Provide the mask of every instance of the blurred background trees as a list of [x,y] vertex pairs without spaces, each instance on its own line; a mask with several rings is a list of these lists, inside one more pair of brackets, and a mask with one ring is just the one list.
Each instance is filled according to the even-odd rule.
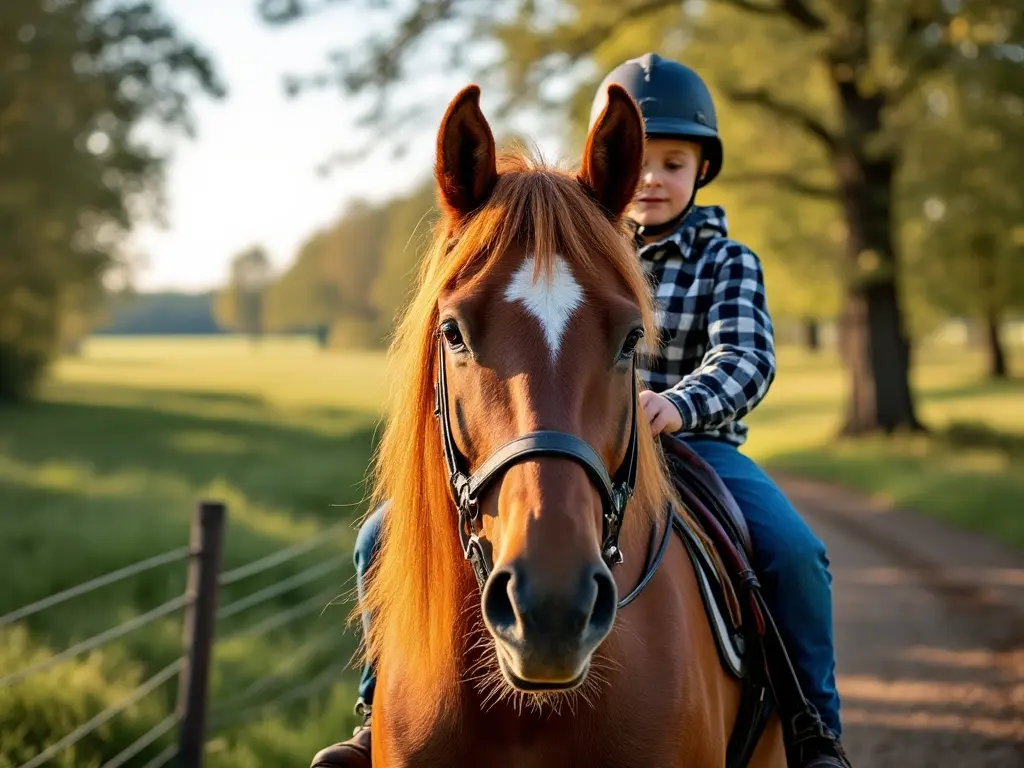
[[160,215],[162,174],[167,157],[154,142],[143,139],[143,126],[187,133],[192,129],[190,102],[197,93],[217,95],[223,92],[210,61],[149,2],[111,4],[97,0],[64,1],[4,0],[0,21],[0,400],[29,396],[49,361],[63,349],[71,349],[93,326],[103,308],[104,278],[130,265],[131,255],[122,248],[124,234],[142,219]]
[[[361,45],[326,53],[324,70],[287,76],[288,92],[334,87],[361,98],[373,141],[402,149],[412,137],[437,129],[430,115],[452,94],[427,88],[460,71],[484,84],[487,111],[502,131],[522,130],[512,118],[526,116],[555,133],[570,158],[578,153],[596,86],[611,66],[650,49],[687,62],[704,74],[715,93],[727,153],[723,175],[698,201],[725,205],[733,235],[752,246],[765,262],[770,304],[782,337],[810,347],[839,343],[848,376],[847,432],[914,429],[919,422],[908,374],[914,340],[953,317],[971,322],[970,343],[986,346],[991,376],[1005,376],[1009,367],[1002,329],[1024,306],[1024,147],[1017,137],[1024,135],[1024,11],[1013,0],[564,0],[555,4],[521,0],[498,8],[482,0],[375,1],[364,10],[379,17]],[[241,289],[238,259],[215,296],[136,296],[110,287],[128,284],[135,257],[123,247],[125,232],[144,217],[160,217],[164,153],[138,130],[147,121],[187,135],[191,129],[189,104],[197,95],[222,93],[211,63],[149,4],[53,3],[11,0],[0,21],[0,397],[26,396],[54,354],[73,351],[84,334],[94,329],[167,328],[180,332],[311,333],[326,347],[381,347],[409,290],[431,221],[433,201],[427,156],[414,169],[424,180],[404,197],[382,202],[357,201],[306,240],[276,273],[263,246],[254,245],[245,258],[260,256],[259,280]],[[262,0],[253,7],[269,24],[286,25],[346,1]]]
[[272,265],[265,249],[258,245],[245,249],[231,260],[228,282],[225,288],[219,293],[214,309],[216,319],[222,327],[236,331],[256,341],[266,332],[266,294],[272,280]]
[[[325,71],[292,77],[289,88],[334,87],[377,96],[366,119],[399,144],[408,138],[417,106],[399,86],[462,63],[491,88],[492,115],[525,109],[566,118],[567,137],[582,137],[596,84],[614,64],[651,49],[689,63],[705,75],[718,96],[726,148],[726,177],[702,201],[726,200],[743,238],[766,257],[780,314],[802,316],[809,342],[816,339],[818,315],[835,317],[850,382],[846,433],[920,428],[909,379],[912,315],[909,295],[924,303],[918,321],[932,310],[970,315],[986,325],[996,375],[1001,368],[997,320],[1019,302],[1020,287],[1010,275],[1019,252],[1013,217],[1019,214],[1021,176],[1011,171],[1023,149],[1008,138],[1019,129],[1024,100],[1024,11],[1016,0],[629,0],[564,0],[555,4],[523,0],[496,8],[486,0],[423,0],[401,5],[376,0],[369,9],[388,9],[396,19],[384,34],[372,34],[358,50],[332,52]],[[326,4],[291,0],[264,0],[259,7],[268,21],[285,25],[324,8]]]

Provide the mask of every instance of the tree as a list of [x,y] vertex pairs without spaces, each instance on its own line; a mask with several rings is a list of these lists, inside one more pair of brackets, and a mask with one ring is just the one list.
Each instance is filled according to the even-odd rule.
[[260,246],[252,246],[235,256],[231,262],[228,283],[218,296],[215,306],[215,315],[222,327],[231,328],[247,335],[254,341],[261,338],[265,330],[265,295],[272,281],[272,266],[265,250]]
[[140,219],[159,219],[163,208],[162,183],[167,154],[151,140],[164,128],[164,136],[192,133],[191,102],[198,94],[219,95],[223,93],[209,60],[148,2],[4,0],[0,14],[0,400],[28,398],[61,346],[71,346],[97,315],[104,275],[131,267],[130,255],[124,250],[125,235]]
[[1002,378],[1008,375],[1007,355],[1000,332],[1008,311],[1024,308],[1024,244],[1019,224],[1024,205],[1024,150],[1018,137],[1024,135],[1024,94],[1016,96],[995,92],[988,83],[961,73],[946,78],[942,88],[933,92],[933,110],[921,130],[922,140],[907,153],[908,179],[906,192],[909,287],[929,304],[948,314],[971,317],[981,323],[991,377]]
[[434,192],[432,183],[423,183],[409,195],[377,205],[360,202],[353,204],[330,226],[314,233],[304,242],[291,266],[269,290],[268,319],[274,328],[315,330],[323,345],[330,339],[332,345],[379,346],[391,329],[395,314],[410,287],[421,251],[423,223],[432,209]]
[[[332,251],[324,266],[327,278],[336,288],[344,316],[355,321],[352,333],[374,335],[379,313],[372,299],[372,286],[380,270],[383,249],[388,233],[388,205],[374,205],[359,200],[350,206],[346,214],[339,219],[332,231]],[[375,343],[375,339],[350,339],[361,345]]]
[[370,298],[375,308],[377,319],[377,332],[380,338],[385,338],[392,330],[398,311],[408,297],[413,285],[417,268],[425,246],[430,240],[430,226],[435,213],[434,204],[434,184],[432,179],[423,183],[407,196],[396,199],[387,206],[386,229],[386,239],[379,255],[379,267],[370,291]]
[[362,346],[377,346],[376,324],[378,316],[370,288],[380,267],[382,245],[388,233],[387,223],[388,205],[376,206],[358,200],[330,226],[314,233],[303,243],[292,265],[270,291],[270,319],[275,327],[315,330],[324,345],[330,336],[332,344],[341,342]]
[[327,280],[324,264],[329,255],[332,241],[328,230],[322,230],[314,233],[302,244],[291,266],[268,288],[266,300],[266,321],[269,328],[280,331],[300,329],[315,331],[322,346],[328,343],[330,326],[339,312],[339,297],[336,287]]
[[[567,93],[586,93],[603,73],[593,64],[625,33],[655,19],[658,31],[631,48],[630,55],[666,44],[683,46],[697,58],[718,51],[708,71],[720,92],[734,104],[751,106],[799,138],[805,160],[796,167],[782,167],[765,156],[756,180],[837,202],[846,231],[841,271],[844,299],[842,334],[851,384],[844,432],[851,433],[921,428],[909,383],[909,342],[905,328],[894,207],[898,177],[914,124],[922,112],[925,86],[942,70],[982,68],[1007,91],[1019,80],[1024,18],[1018,0],[707,0],[681,3],[676,0],[521,0],[496,9],[488,0],[417,0],[401,7],[377,0],[372,5],[390,9],[399,18],[388,34],[374,37],[359,47],[366,55],[334,54],[330,71],[293,80],[293,86],[342,84],[350,93],[373,92],[377,97],[367,118],[383,130],[409,126],[410,103],[391,110],[388,97],[398,83],[423,73],[431,58],[450,68],[453,61],[435,54],[443,44],[456,61],[481,62],[474,74],[499,73],[504,111],[515,103],[563,112]],[[268,21],[285,24],[322,5],[296,0],[262,0],[260,10]],[[454,29],[465,34],[456,44],[438,37]]]

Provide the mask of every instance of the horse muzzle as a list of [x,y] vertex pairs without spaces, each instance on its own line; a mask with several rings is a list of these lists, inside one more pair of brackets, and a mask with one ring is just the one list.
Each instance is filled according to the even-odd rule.
[[617,588],[607,565],[599,560],[583,568],[573,583],[545,584],[532,576],[522,559],[495,568],[485,585],[482,604],[484,621],[494,639],[502,674],[515,688],[525,691],[565,690],[579,685],[586,678],[592,654],[611,631],[617,608]]

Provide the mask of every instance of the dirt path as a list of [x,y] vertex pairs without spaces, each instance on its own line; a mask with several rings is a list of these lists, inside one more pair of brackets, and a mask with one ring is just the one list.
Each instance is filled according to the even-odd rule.
[[833,566],[839,683],[848,751],[856,768],[1024,768],[1024,554],[923,517],[891,510],[856,495],[812,482],[780,478],[780,484],[827,544]]

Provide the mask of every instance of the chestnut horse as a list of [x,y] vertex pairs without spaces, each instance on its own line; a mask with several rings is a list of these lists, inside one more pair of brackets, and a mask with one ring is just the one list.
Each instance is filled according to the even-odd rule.
[[[694,566],[679,538],[668,536],[665,510],[670,505],[685,517],[661,452],[637,406],[636,358],[657,335],[652,293],[623,221],[641,176],[644,135],[639,110],[624,90],[611,85],[603,112],[589,134],[579,173],[544,167],[519,154],[498,157],[490,128],[479,107],[479,87],[468,86],[451,102],[439,130],[435,171],[441,219],[392,350],[402,377],[396,384],[375,466],[377,499],[391,501],[362,609],[374,615],[367,651],[379,668],[373,711],[372,747],[375,765],[481,768],[604,766],[722,768],[740,703],[741,683],[723,668],[704,608]],[[779,720],[773,716],[748,764],[759,768],[786,764]],[[665,544],[653,569],[648,554],[655,539]]]

